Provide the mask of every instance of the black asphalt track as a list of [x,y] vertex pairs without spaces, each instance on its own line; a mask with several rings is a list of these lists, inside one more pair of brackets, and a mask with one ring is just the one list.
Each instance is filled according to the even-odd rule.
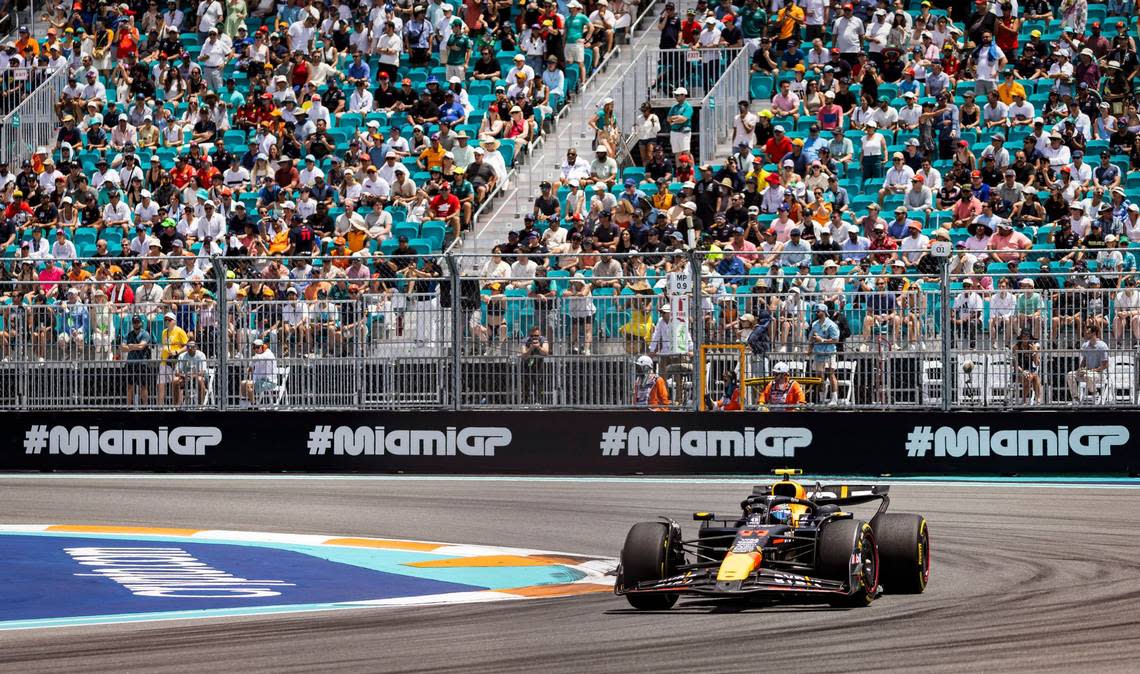
[[[610,595],[461,606],[364,610],[262,617],[0,632],[0,671],[299,672],[814,672],[909,670],[919,672],[1063,671],[1136,672],[1140,665],[1140,490],[971,485],[894,485],[892,511],[922,511],[929,519],[934,557],[931,584],[922,596],[884,596],[867,609],[843,610],[809,606],[751,607],[719,602],[683,602],[673,611],[647,614],[631,611],[623,599]],[[0,479],[0,523],[137,525],[414,538],[616,556],[629,525],[662,513],[686,521],[694,510],[734,511],[749,488],[743,484],[707,483],[423,480],[188,480],[168,479]]]

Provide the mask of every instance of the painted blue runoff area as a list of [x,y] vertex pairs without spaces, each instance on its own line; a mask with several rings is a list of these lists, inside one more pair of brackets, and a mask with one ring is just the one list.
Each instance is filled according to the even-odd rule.
[[[229,541],[214,539],[193,540],[196,545],[224,545],[292,551],[343,564],[347,564],[390,574],[411,576],[472,586],[465,590],[495,590],[543,584],[571,583],[582,579],[586,574],[575,569],[558,565],[513,567],[449,567],[433,568],[409,567],[410,563],[442,559],[442,555],[423,552],[342,546],[324,546],[255,541]],[[190,539],[169,536],[145,534],[107,534],[40,532],[31,532],[23,535],[45,537],[84,539],[97,538],[117,541],[120,545],[125,541],[180,544]],[[386,598],[377,596],[360,596],[353,600]],[[0,550],[7,535],[0,532]]]
[[[262,547],[254,555],[246,545],[206,544],[182,540],[174,543],[152,540],[130,540],[88,537],[3,535],[0,539],[0,573],[10,581],[0,585],[0,621],[139,613],[331,603],[368,599],[379,599],[478,590],[476,586],[384,572],[320,558],[294,551]],[[84,575],[93,569],[80,564],[64,549],[83,547],[116,548],[177,548],[208,567],[246,580],[278,580],[290,585],[266,585],[279,595],[258,597],[200,597],[196,598],[140,596],[112,578]]]

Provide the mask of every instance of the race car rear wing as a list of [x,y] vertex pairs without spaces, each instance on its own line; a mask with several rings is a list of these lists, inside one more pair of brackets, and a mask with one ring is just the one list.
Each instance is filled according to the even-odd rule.
[[[890,487],[886,485],[863,485],[847,484],[825,485],[817,484],[806,489],[805,498],[821,505],[856,505],[878,500],[886,500]],[[752,496],[767,496],[773,493],[773,485],[756,485],[753,489]]]
[[889,491],[889,486],[883,485],[844,485],[817,485],[812,489],[808,491],[807,498],[820,505],[832,504],[837,505],[856,505],[877,500],[885,500]]

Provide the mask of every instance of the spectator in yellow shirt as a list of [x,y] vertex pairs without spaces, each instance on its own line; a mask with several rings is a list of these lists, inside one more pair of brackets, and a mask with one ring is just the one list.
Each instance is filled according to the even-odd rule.
[[169,312],[164,315],[164,328],[161,334],[161,347],[157,402],[158,405],[166,405],[166,387],[173,381],[177,358],[183,352],[188,341],[188,337],[185,331],[177,325],[175,313]]
[[1026,95],[1025,87],[1016,81],[1014,69],[1011,67],[1006,70],[1003,83],[996,87],[996,92],[1000,100],[1007,106],[1013,104],[1013,97],[1019,94],[1024,99]]
[[417,164],[423,171],[430,171],[432,168],[441,167],[443,158],[447,150],[441,145],[438,133],[434,133],[431,137],[431,144],[421,152],[417,160]]

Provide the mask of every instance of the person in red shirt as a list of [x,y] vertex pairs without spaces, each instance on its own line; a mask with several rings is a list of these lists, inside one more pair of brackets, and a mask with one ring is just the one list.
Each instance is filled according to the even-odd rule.
[[279,160],[279,166],[274,175],[275,180],[281,188],[288,190],[296,189],[299,179],[299,173],[294,166],[291,158],[284,157]]
[[1012,5],[1008,3],[1001,3],[1001,15],[994,27],[994,42],[1007,54],[1016,54],[1018,50],[1018,33],[1020,26],[1020,20],[1012,15]]
[[25,200],[23,192],[16,189],[13,193],[13,201],[4,209],[4,218],[9,221],[22,213],[26,215],[30,218],[34,216],[34,211]]
[[696,9],[689,9],[685,19],[681,23],[681,44],[688,46],[692,46],[697,44],[698,37],[701,31],[701,22],[696,18]]
[[741,387],[737,380],[735,371],[730,368],[726,368],[722,374],[721,381],[724,386],[722,396],[718,399],[713,401],[713,409],[720,411],[740,411],[743,409],[741,399]]
[[431,219],[442,220],[452,227],[456,238],[461,235],[460,208],[460,203],[457,197],[451,193],[450,184],[446,181],[441,184],[438,194],[429,202],[429,215]]
[[172,184],[179,189],[183,189],[194,180],[195,176],[194,170],[188,163],[184,157],[178,156],[174,167],[170,172]]
[[898,246],[898,242],[893,238],[887,235],[885,226],[881,223],[874,224],[870,245],[870,250],[883,252],[872,253],[871,258],[875,264],[885,264],[895,259],[895,254],[889,251],[897,250]]
[[213,178],[217,175],[221,175],[220,171],[213,165],[208,155],[203,154],[196,175],[198,186],[203,189],[209,189],[213,184]]
[[765,153],[768,157],[769,163],[778,164],[783,157],[793,151],[793,145],[790,139],[786,137],[783,126],[778,125],[773,128],[773,136],[766,143],[764,149]]

